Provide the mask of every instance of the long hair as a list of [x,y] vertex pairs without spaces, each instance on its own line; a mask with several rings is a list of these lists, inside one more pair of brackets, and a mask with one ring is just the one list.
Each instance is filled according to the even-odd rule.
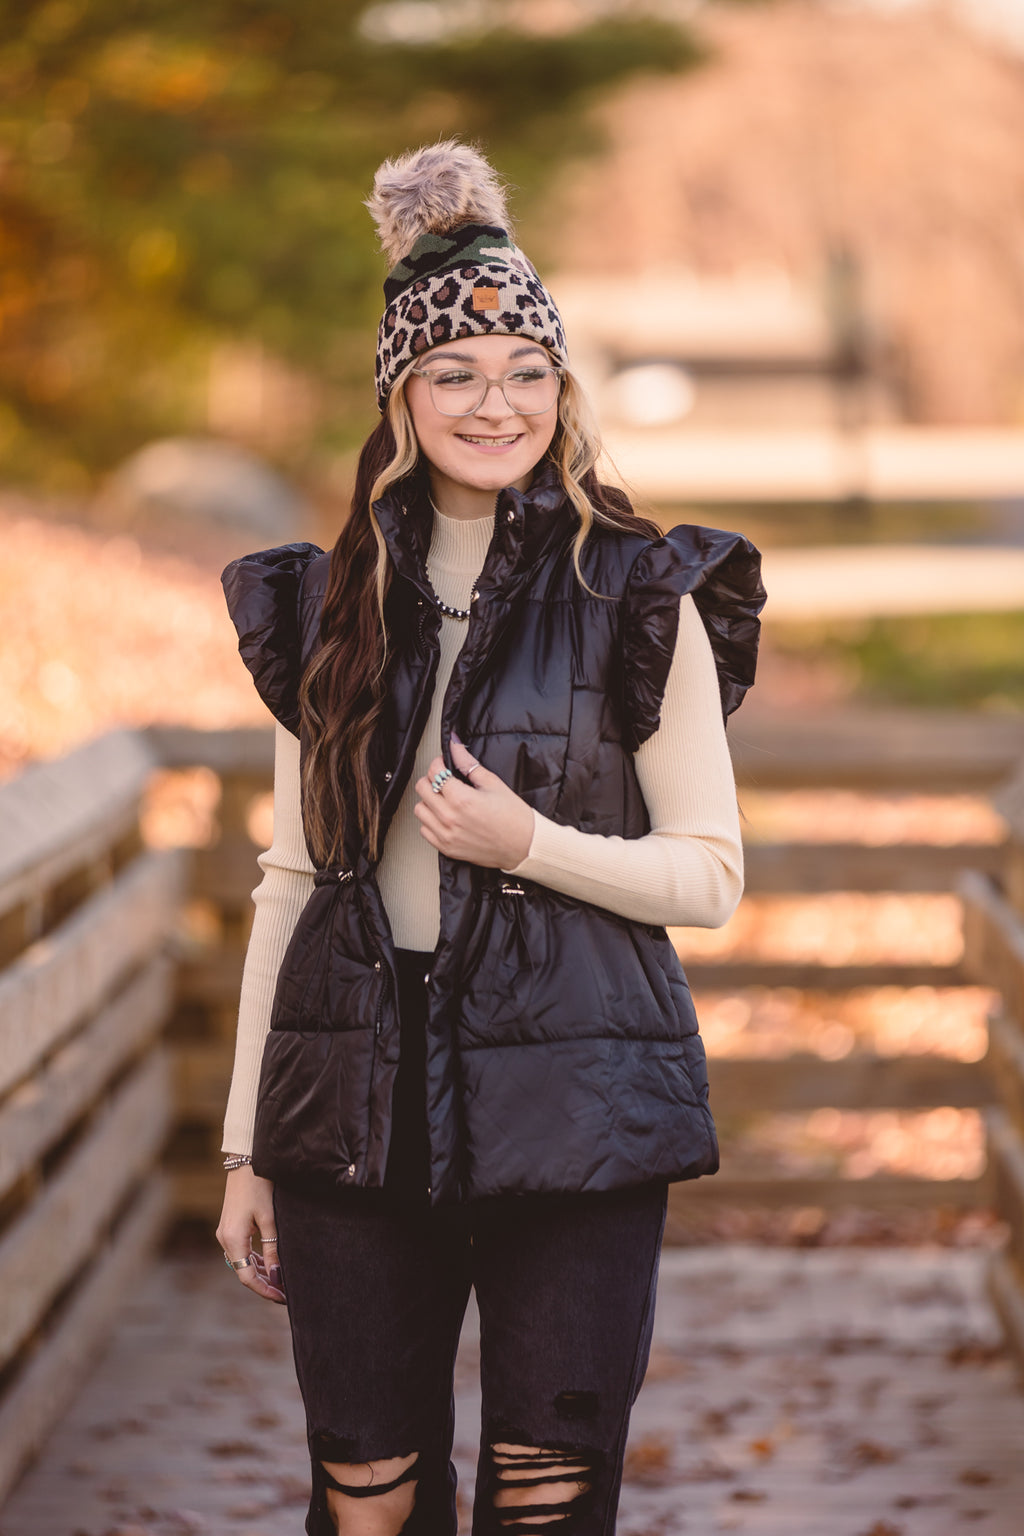
[[[378,857],[380,792],[369,770],[369,748],[387,689],[389,650],[384,607],[392,576],[391,560],[372,506],[389,488],[414,475],[420,466],[420,452],[404,392],[412,363],[391,389],[385,413],[360,452],[349,516],[333,548],[319,629],[320,646],[301,682],[298,702],[309,743],[302,774],[303,819],[318,863],[326,865],[342,858],[348,802],[345,785],[354,790],[356,818],[373,860]],[[625,492],[599,481],[595,468],[601,451],[600,438],[585,393],[571,371],[562,372],[556,431],[545,456],[554,462],[578,521],[572,554],[577,577],[588,592],[579,559],[586,538],[596,524],[621,531],[641,531],[658,538],[657,525],[636,515]]]

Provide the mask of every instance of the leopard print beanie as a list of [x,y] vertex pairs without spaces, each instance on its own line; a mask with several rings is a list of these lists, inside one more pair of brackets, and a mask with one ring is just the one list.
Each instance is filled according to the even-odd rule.
[[448,140],[381,165],[368,206],[376,221],[382,246],[394,265],[384,285],[386,307],[379,326],[376,360],[377,401],[382,413],[394,382],[409,362],[430,348],[457,339],[493,333],[524,336],[545,346],[560,365],[569,363],[563,327],[554,301],[511,235],[503,191],[492,167],[474,148]]

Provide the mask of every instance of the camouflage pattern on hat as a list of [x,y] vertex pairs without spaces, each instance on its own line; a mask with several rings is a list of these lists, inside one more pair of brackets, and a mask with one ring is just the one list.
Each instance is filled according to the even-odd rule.
[[564,331],[558,310],[532,265],[502,228],[469,224],[447,234],[425,233],[392,271],[383,285],[387,306],[379,327],[376,361],[377,400],[382,413],[394,381],[410,361],[431,348],[453,340],[484,334],[522,335],[546,347],[558,363],[569,364]]

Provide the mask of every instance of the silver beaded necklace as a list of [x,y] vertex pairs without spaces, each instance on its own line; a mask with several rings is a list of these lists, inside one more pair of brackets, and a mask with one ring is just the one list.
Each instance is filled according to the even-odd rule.
[[[461,609],[448,604],[441,600],[434,589],[427,571],[427,580],[436,603],[442,614],[458,621],[468,621],[471,615],[471,608]],[[435,515],[441,515],[431,498],[430,505]],[[475,586],[471,595],[471,602],[476,598]]]

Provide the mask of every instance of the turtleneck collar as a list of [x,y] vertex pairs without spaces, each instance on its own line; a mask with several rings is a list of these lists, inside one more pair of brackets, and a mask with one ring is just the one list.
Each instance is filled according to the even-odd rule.
[[[531,487],[525,493],[509,488],[498,492],[488,552],[488,567],[496,563],[495,574],[503,580],[530,568],[555,540],[575,532],[577,521],[575,512],[565,495],[557,465],[545,458],[538,467]],[[372,507],[397,570],[422,590],[429,591],[425,578],[425,565],[434,532],[435,515],[429,497],[429,479],[422,465],[405,481],[391,488]],[[484,521],[475,519],[465,526]]]
[[433,514],[432,534],[429,548],[428,559],[431,570],[444,570],[475,577],[485,560],[494,529],[494,517],[490,514],[480,518],[466,520],[447,516],[435,508]]

